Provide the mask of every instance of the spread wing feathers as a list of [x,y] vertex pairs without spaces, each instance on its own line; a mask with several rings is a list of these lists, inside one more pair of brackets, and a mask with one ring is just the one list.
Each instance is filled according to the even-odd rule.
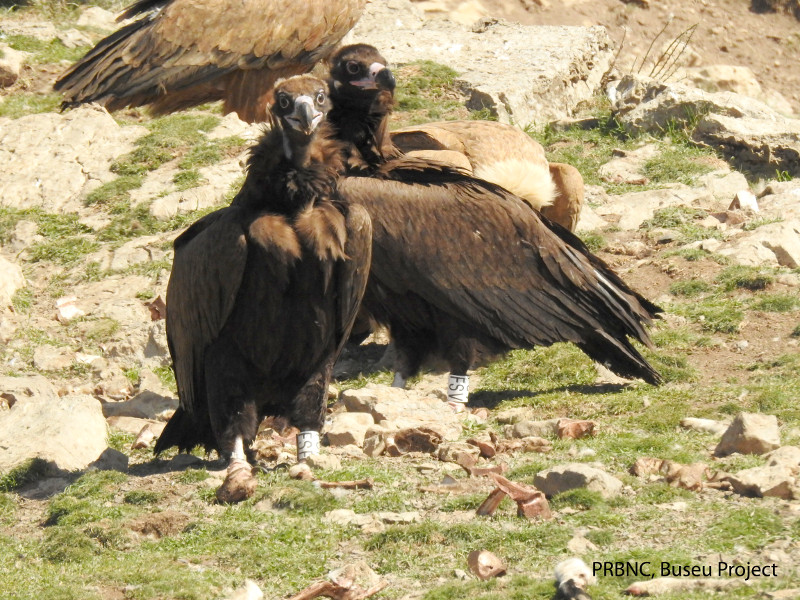
[[[65,93],[65,107],[92,101],[102,102],[111,109],[148,103],[163,95],[215,81],[235,71],[268,69],[283,72],[279,76],[310,70],[316,62],[327,56],[355,23],[367,0],[334,0],[323,3],[313,2],[295,3],[288,0],[249,0],[245,3],[238,0],[142,0],[125,11],[123,17],[147,12],[145,16],[107,37],[58,79],[54,87]],[[224,97],[225,81],[203,89],[203,99],[191,102],[188,96],[184,99],[186,106]],[[274,84],[274,77],[266,79],[266,86]],[[255,97],[261,97],[267,89],[259,89]],[[161,5],[161,10],[146,12]],[[248,92],[253,93],[253,85],[248,85]]]
[[544,150],[540,144],[518,128],[500,123],[485,121],[450,121],[407,127],[391,133],[392,142],[405,152],[420,150],[436,150],[458,152],[464,155],[471,165],[475,177],[498,184],[526,201],[532,208],[539,210],[552,204],[555,194],[555,186],[551,178]]
[[367,283],[371,260],[372,250],[372,226],[369,214],[362,206],[354,205],[349,207],[346,219],[346,226],[348,235],[344,248],[347,259],[340,264],[339,295],[339,306],[337,318],[338,329],[337,333],[338,345],[336,353],[337,358],[347,340],[354,323]]
[[562,228],[556,230],[503,189],[479,180],[463,178],[457,172],[423,166],[411,158],[387,163],[379,174],[384,180],[351,177],[339,182],[340,193],[348,202],[364,204],[372,218],[374,233],[372,272],[376,279],[397,294],[413,293],[447,313],[514,348],[568,341],[575,343],[594,359],[621,375],[639,377],[654,384],[661,379],[629,341],[627,335],[651,345],[646,328],[658,310],[627,287],[599,258],[593,257],[578,239]]
[[180,398],[181,408],[190,414],[204,411],[197,390],[204,389],[205,383],[201,381],[205,348],[217,337],[233,308],[241,283],[247,259],[247,248],[244,230],[236,218],[239,208],[227,208],[208,215],[194,224],[175,241],[175,257],[167,292],[167,331]]

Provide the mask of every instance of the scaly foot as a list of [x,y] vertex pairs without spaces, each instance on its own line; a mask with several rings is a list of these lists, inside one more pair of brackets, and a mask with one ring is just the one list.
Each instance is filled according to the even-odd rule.
[[239,459],[232,459],[228,468],[226,478],[223,483],[218,489],[216,493],[217,500],[222,503],[237,503],[247,499],[253,495],[257,486],[257,479],[253,474],[251,465],[245,460]]

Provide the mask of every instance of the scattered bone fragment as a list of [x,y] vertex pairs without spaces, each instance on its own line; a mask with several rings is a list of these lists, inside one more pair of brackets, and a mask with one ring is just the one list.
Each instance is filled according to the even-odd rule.
[[153,425],[148,423],[141,429],[131,446],[132,449],[145,449],[151,446],[156,438],[157,434]]
[[467,444],[473,445],[479,448],[481,457],[489,459],[493,458],[497,452],[496,445],[490,440],[489,440],[474,437],[467,440]]
[[684,465],[674,461],[648,457],[639,457],[630,469],[631,474],[640,477],[658,474],[663,475],[667,483],[672,486],[694,491],[701,490],[704,486],[703,477],[707,475],[708,469],[706,463],[694,463],[690,465]]
[[557,590],[557,598],[564,600],[591,600],[591,598],[586,590],[587,587],[596,583],[596,579],[591,570],[584,561],[577,557],[573,557],[565,560],[556,565],[554,572]]
[[492,474],[499,474],[501,475],[508,470],[508,466],[504,463],[498,464],[487,467],[483,467],[460,465],[468,473],[470,477],[486,477]]
[[700,579],[661,577],[650,580],[633,583],[625,590],[626,594],[634,596],[654,596],[687,592],[692,591],[724,591],[740,585],[746,585],[745,581],[737,578],[725,579],[701,578]]
[[150,316],[152,321],[156,321],[161,320],[166,318],[166,305],[164,301],[160,295],[153,300],[149,302],[145,302],[144,305],[148,308],[150,312]]
[[235,590],[232,595],[226,598],[226,600],[262,600],[264,596],[262,591],[259,587],[253,580],[247,579],[242,587]]
[[476,550],[469,553],[467,561],[470,571],[480,579],[485,581],[495,577],[503,576],[506,572],[506,567],[502,560],[493,553],[486,550]]
[[728,427],[728,424],[724,423],[724,422],[711,419],[687,417],[681,420],[680,423],[681,427],[699,432],[710,433],[717,435],[722,435]]
[[370,478],[364,478],[366,479],[347,481],[316,481],[314,484],[324,489],[332,489],[336,488],[341,489],[372,489],[374,486],[374,481]]
[[422,426],[418,427],[405,429],[394,433],[394,444],[401,454],[405,454],[411,452],[416,452],[431,453],[435,452],[443,440],[441,434],[432,428]]
[[223,483],[217,490],[216,495],[218,502],[225,504],[237,503],[245,500],[251,497],[255,492],[257,485],[257,480],[253,474],[251,465],[244,461],[240,461],[240,464],[232,464]]
[[57,317],[60,322],[67,322],[78,317],[86,315],[86,313],[77,306],[76,303],[79,299],[75,296],[70,296],[66,297],[63,297],[56,300]]
[[548,520],[552,518],[552,514],[545,496],[542,492],[531,486],[511,481],[500,475],[491,472],[489,476],[495,481],[497,488],[491,492],[485,501],[479,507],[475,513],[482,516],[491,516],[495,511],[506,495],[517,503],[517,514],[530,520],[539,519]]
[[388,582],[379,576],[362,561],[344,566],[328,574],[329,581],[316,582],[305,589],[292,596],[289,600],[309,600],[319,597],[326,597],[335,600],[363,600],[376,594],[388,586]]

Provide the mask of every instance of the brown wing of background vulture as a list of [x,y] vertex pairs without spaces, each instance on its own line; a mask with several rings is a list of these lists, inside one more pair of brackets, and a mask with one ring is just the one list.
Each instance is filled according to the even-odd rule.
[[[156,454],[172,446],[187,451],[200,444],[231,460],[227,480],[219,490],[225,496],[242,490],[242,479],[255,486],[244,455],[257,434],[259,422],[267,415],[287,417],[302,433],[317,437],[324,420],[326,393],[333,365],[348,337],[366,285],[371,249],[371,225],[363,207],[345,205],[335,191],[336,178],[341,167],[340,145],[320,133],[315,137],[303,130],[316,127],[327,108],[323,82],[307,75],[280,83],[276,89],[282,115],[252,153],[245,184],[230,206],[207,215],[176,239],[174,260],[167,293],[167,336],[181,403],[155,444]],[[320,106],[310,106],[322,98]]]
[[317,62],[328,56],[360,17],[367,0],[310,0],[299,2],[283,0],[140,0],[119,17],[143,16],[102,40],[58,79],[54,88],[64,94],[63,107],[72,107],[83,103],[99,102],[110,110],[151,104],[154,114],[164,114],[210,101],[224,100],[224,113],[236,112],[241,119],[250,122],[265,121],[270,91],[277,79],[310,71]]
[[[517,127],[489,121],[470,121],[463,120],[431,123],[407,127],[391,132],[392,142],[403,152],[417,156],[422,156],[469,170],[473,176],[498,184],[518,196],[547,217],[572,231],[576,228],[584,198],[583,180],[579,172],[571,165],[560,163],[548,163],[542,146]],[[466,165],[458,156],[466,157]]]

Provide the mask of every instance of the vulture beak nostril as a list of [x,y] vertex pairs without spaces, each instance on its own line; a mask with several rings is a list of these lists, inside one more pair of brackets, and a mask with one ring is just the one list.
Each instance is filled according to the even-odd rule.
[[394,92],[396,81],[390,69],[385,66],[382,70],[378,71],[375,77],[375,81],[379,89]]
[[311,134],[315,130],[323,115],[314,108],[312,99],[307,96],[300,96],[295,102],[295,108],[292,114],[288,119],[292,126],[307,135]]

